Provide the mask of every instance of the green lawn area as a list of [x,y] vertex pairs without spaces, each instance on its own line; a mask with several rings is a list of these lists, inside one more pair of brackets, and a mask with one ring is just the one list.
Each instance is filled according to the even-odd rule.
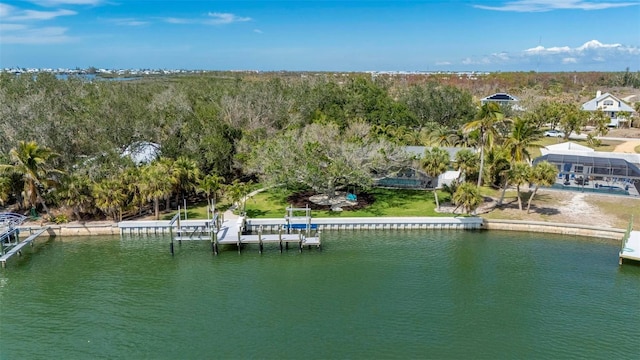
[[[187,219],[207,219],[207,205],[206,201],[200,203],[194,204],[189,204],[187,207]],[[171,220],[178,210],[174,210],[169,212],[160,214],[160,220]],[[218,203],[216,207],[219,211],[223,212],[231,206],[230,201]],[[184,211],[185,210],[181,209],[181,218],[184,219]]]
[[[338,212],[314,210],[312,214],[315,217],[381,217],[404,216],[448,216],[444,214],[435,213],[435,201],[432,191],[395,189],[386,189],[376,188],[369,191],[375,198],[374,203],[364,209],[350,211],[346,209],[342,212]],[[288,191],[284,189],[272,189],[258,194],[247,201],[246,211],[249,218],[279,218],[284,217],[287,204],[286,200],[289,195]],[[447,193],[439,192],[439,202],[450,201]]]

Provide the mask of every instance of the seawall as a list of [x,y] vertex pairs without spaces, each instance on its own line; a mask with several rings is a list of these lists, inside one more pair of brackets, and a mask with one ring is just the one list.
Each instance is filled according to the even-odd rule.
[[489,230],[499,230],[514,231],[533,232],[548,233],[570,235],[612,239],[621,240],[625,233],[625,229],[611,228],[574,224],[530,221],[510,220],[492,220],[484,219],[483,228]]
[[[550,233],[620,240],[626,231],[622,229],[573,224],[514,220],[498,220],[469,217],[436,218],[428,217],[397,217],[393,218],[313,218],[312,223],[317,225],[317,229],[325,231],[358,230],[390,230],[432,229],[465,230],[480,229]],[[51,229],[40,236],[82,236],[105,235],[120,235],[121,230],[117,223],[93,224],[84,224],[48,225]],[[251,219],[246,223],[250,229],[256,231],[261,226],[266,230],[276,230],[285,224],[284,219]],[[168,234],[168,220],[166,224],[150,224],[150,222],[140,222],[141,228],[129,233],[136,234]],[[26,233],[39,229],[41,226],[20,226],[21,232]]]

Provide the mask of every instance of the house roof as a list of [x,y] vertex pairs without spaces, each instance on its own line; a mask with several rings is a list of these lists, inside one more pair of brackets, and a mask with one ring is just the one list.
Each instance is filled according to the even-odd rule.
[[605,93],[587,102],[582,105],[582,110],[591,111],[595,111],[599,109],[604,110],[603,105],[603,101],[609,98],[614,101],[618,103],[618,107],[617,111],[634,112],[634,109],[623,101],[613,95],[609,93]]
[[551,145],[541,148],[541,152],[544,156],[548,153],[552,153],[560,151],[567,152],[594,152],[594,149],[581,145],[571,142],[564,142],[557,144]]
[[515,102],[519,101],[519,99],[507,93],[496,93],[494,94],[486,97],[480,100],[483,102],[490,101],[500,101],[505,102],[503,101]]

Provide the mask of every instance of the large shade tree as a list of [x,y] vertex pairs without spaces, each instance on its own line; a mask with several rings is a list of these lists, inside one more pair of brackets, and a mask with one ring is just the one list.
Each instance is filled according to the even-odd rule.
[[398,146],[371,135],[370,126],[356,121],[343,131],[335,124],[312,124],[300,130],[292,130],[263,141],[254,147],[248,158],[247,166],[249,170],[260,175],[266,184],[283,184],[293,186],[305,185],[320,193],[332,198],[336,196],[336,190],[347,186],[370,187],[376,177],[383,177],[388,174],[396,172],[410,163],[409,155]]

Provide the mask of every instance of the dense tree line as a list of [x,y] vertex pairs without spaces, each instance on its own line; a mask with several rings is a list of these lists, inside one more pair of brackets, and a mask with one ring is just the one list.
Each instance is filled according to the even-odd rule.
[[[398,155],[398,146],[439,144],[475,147],[481,150],[479,170],[473,172],[470,164],[460,166],[479,182],[505,184],[506,165],[501,165],[500,159],[514,155],[513,149],[532,143],[531,129],[539,129],[549,122],[567,132],[578,131],[587,123],[600,124],[602,119],[585,117],[566,97],[558,99],[564,88],[572,84],[570,75],[561,75],[554,83],[544,74],[544,91],[538,91],[532,74],[491,74],[482,79],[484,85],[472,87],[453,83],[443,76],[390,77],[365,74],[256,74],[222,73],[142,79],[133,81],[88,81],[75,77],[60,81],[53,74],[21,75],[1,73],[0,81],[0,201],[26,209],[32,206],[46,211],[46,204],[67,205],[78,218],[85,214],[101,214],[117,219],[125,212],[135,212],[152,203],[154,212],[195,194],[214,199],[223,188],[237,201],[241,200],[246,178],[257,175],[273,183],[297,182],[329,194],[337,186],[357,185],[367,187],[374,176],[382,176],[408,160]],[[535,96],[525,96],[531,108],[525,114],[499,109],[480,109],[474,94],[501,83],[533,87]],[[158,144],[161,156],[150,164],[137,164],[122,154],[146,143]],[[546,92],[553,94],[553,101],[543,100]]]

